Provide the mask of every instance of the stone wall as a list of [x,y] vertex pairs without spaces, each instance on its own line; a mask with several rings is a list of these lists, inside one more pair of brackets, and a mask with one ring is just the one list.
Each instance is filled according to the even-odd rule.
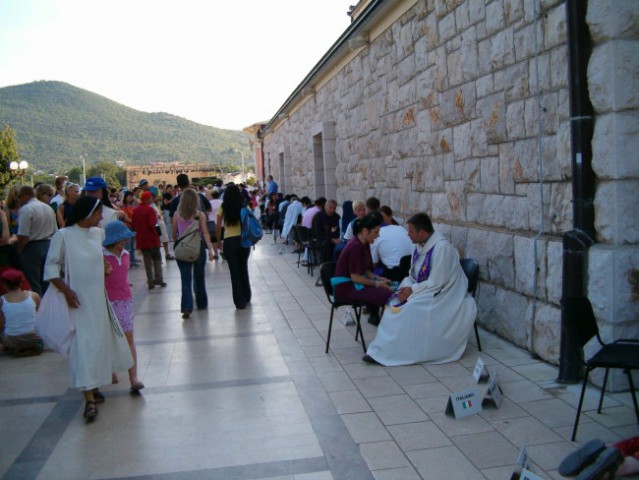
[[[403,219],[417,211],[426,211],[462,254],[479,260],[482,280],[478,303],[480,324],[555,363],[559,356],[562,233],[572,228],[569,108],[565,6],[563,1],[485,0],[422,0],[361,51],[271,134],[265,137],[264,150],[274,158],[287,149],[291,154],[290,190],[313,196],[315,187],[311,130],[322,121],[334,123],[337,201],[377,196]],[[595,49],[589,79],[598,114],[595,147],[597,174],[605,178],[598,187],[597,226],[601,234],[590,269],[599,262],[607,265],[621,293],[599,292],[595,297],[599,315],[613,315],[618,309],[637,318],[637,240],[639,228],[627,208],[637,201],[637,88],[617,90],[610,81],[636,83],[637,46],[637,2],[626,0],[619,3],[633,11],[622,25],[597,24],[596,42],[603,44]],[[618,9],[605,0],[590,0],[593,25],[598,21],[597,7],[615,19]],[[634,296],[630,305],[611,307],[610,298],[628,299],[628,289]],[[624,262],[636,268],[623,274],[619,269]],[[290,173],[273,168],[276,179]],[[635,35],[613,42],[608,39]]]

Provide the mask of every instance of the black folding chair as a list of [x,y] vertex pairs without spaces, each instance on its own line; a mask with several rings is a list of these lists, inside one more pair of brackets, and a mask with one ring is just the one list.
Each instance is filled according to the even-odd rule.
[[575,440],[589,373],[596,368],[606,368],[597,411],[600,415],[610,367],[623,369],[627,376],[634,405],[635,414],[639,425],[639,410],[632,377],[632,370],[639,370],[639,339],[619,339],[611,343],[604,343],[600,337],[597,322],[589,299],[585,297],[572,297],[570,298],[562,299],[561,303],[564,310],[565,327],[575,339],[578,344],[582,347],[596,336],[601,348],[588,360],[584,362],[585,370],[581,393],[571,439]]
[[[468,280],[468,288],[467,290],[475,300],[479,282],[479,264],[475,259],[469,258],[460,258],[460,264]],[[478,330],[477,319],[474,320],[474,328],[478,349],[480,351],[482,351]]]
[[325,262],[320,267],[320,276],[325,293],[328,300],[331,305],[331,308],[325,353],[328,353],[330,343],[334,311],[341,306],[349,306],[354,310],[356,321],[356,332],[355,341],[360,335],[363,349],[366,353],[366,345],[361,325],[361,315],[362,309],[365,305],[364,303],[348,301],[341,301],[336,299],[333,290],[331,283],[331,278],[335,276],[336,262]]
[[314,268],[315,258],[312,240],[309,229],[301,225],[295,225],[293,228],[298,241],[302,246],[302,250],[298,251],[298,258],[297,265],[299,269],[301,262],[302,253],[305,252],[307,260],[307,272],[312,276],[314,276]]

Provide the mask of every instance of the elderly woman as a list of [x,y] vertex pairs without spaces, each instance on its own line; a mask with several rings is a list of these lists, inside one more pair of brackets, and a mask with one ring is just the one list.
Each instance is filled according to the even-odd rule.
[[130,368],[133,362],[126,339],[110,317],[105,289],[105,271],[102,248],[103,232],[98,226],[102,218],[102,204],[100,200],[87,195],[77,201],[67,221],[66,228],[59,230],[52,238],[45,266],[44,278],[64,294],[69,310],[69,314],[76,330],[70,350],[71,387],[81,389],[85,400],[84,418],[92,422],[98,415],[97,403],[104,402],[104,397],[97,387],[111,383],[113,372]]

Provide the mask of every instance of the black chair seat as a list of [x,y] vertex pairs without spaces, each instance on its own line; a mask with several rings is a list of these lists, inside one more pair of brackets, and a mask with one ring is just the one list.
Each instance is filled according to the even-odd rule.
[[589,373],[596,368],[604,368],[605,372],[597,412],[601,414],[601,410],[610,368],[622,369],[627,376],[636,416],[639,425],[639,410],[632,375],[632,370],[639,369],[639,339],[620,339],[610,343],[604,343],[600,337],[596,318],[589,299],[585,297],[572,297],[563,299],[561,303],[563,311],[561,320],[566,322],[565,330],[573,333],[574,339],[582,348],[591,338],[596,337],[601,347],[599,351],[585,362],[585,372],[571,439],[575,441],[578,426],[588,379]]
[[619,368],[620,363],[624,365],[624,368],[635,369],[639,369],[639,343],[616,343],[607,344],[590,359],[585,363],[592,368]]
[[326,262],[320,265],[320,277],[324,291],[328,300],[331,305],[331,309],[327,336],[325,353],[328,353],[330,343],[334,313],[337,308],[347,306],[352,307],[356,320],[356,332],[355,341],[361,336],[361,341],[364,352],[366,352],[366,345],[361,325],[361,317],[362,309],[366,304],[354,301],[347,301],[337,300],[334,295],[331,280],[335,275],[335,271],[337,263],[333,262]]

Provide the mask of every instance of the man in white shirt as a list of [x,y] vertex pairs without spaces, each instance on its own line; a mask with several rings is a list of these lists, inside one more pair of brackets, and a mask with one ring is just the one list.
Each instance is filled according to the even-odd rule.
[[408,256],[412,255],[413,245],[407,231],[401,225],[384,225],[380,230],[378,237],[371,246],[371,253],[373,264],[379,264],[383,269],[381,275],[392,280],[400,282],[406,276],[406,272],[400,272],[399,268],[402,257]]
[[35,196],[35,190],[30,186],[22,186],[18,193],[18,199],[21,205],[18,228],[16,248],[20,256],[22,270],[33,291],[42,296],[47,287],[48,283],[42,281],[44,265],[48,251],[51,237],[57,232],[57,225],[56,216],[53,210],[49,205],[38,200]]

